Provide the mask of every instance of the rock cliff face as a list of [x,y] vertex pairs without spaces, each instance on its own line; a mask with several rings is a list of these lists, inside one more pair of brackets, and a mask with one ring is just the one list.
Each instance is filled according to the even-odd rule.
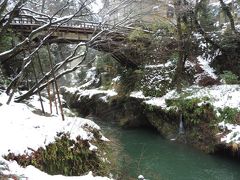
[[61,90],[67,106],[74,110],[79,116],[83,117],[90,116],[94,116],[99,118],[104,121],[114,121],[118,122],[121,126],[127,128],[148,127],[158,131],[163,137],[169,139],[179,141],[179,142],[191,144],[197,148],[207,152],[212,152],[219,141],[216,137],[216,133],[217,129],[213,126],[211,127],[208,120],[203,120],[198,123],[192,123],[186,122],[183,116],[183,123],[185,130],[185,134],[179,133],[179,125],[180,121],[179,119],[181,114],[179,111],[171,110],[167,110],[160,107],[154,106],[144,103],[144,100],[134,97],[127,97],[111,96],[106,99],[107,95],[107,92],[103,92],[97,93],[93,95],[85,94],[85,95],[78,91],[74,92],[68,91],[67,88],[62,88]]
[[144,106],[141,106],[142,100],[136,98],[130,97],[119,97],[116,95],[111,97],[107,96],[107,92],[101,92],[91,95],[87,94],[83,95],[81,92],[77,91],[73,93],[69,91],[65,88],[62,88],[61,91],[63,97],[66,101],[66,105],[72,109],[76,112],[78,116],[82,117],[93,116],[97,117],[104,121],[115,121],[120,123],[124,127],[132,127],[149,126],[150,124],[147,119],[144,109]]

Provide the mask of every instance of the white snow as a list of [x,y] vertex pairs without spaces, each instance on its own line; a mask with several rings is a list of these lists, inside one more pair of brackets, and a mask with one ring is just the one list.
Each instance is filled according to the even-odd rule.
[[223,122],[219,123],[219,127],[223,129],[223,130],[227,130],[231,132],[228,132],[225,136],[221,138],[221,142],[228,143],[226,144],[231,143],[233,143],[240,144],[240,125],[235,125],[227,123],[226,124],[223,120]]
[[223,109],[225,107],[238,108],[240,111],[240,85],[217,85],[219,86],[206,87],[202,88],[195,86],[196,87],[193,86],[184,90],[186,92],[192,92],[193,94],[187,98],[196,98],[207,97],[211,100],[210,101],[212,104],[216,109],[219,108]]
[[95,89],[84,90],[79,88],[70,87],[72,88],[64,87],[63,87],[65,90],[71,93],[73,93],[77,92],[80,96],[79,98],[84,96],[88,96],[90,98],[95,95],[97,94],[101,94],[105,95],[101,97],[102,100],[106,102],[107,102],[109,97],[116,96],[117,94],[117,92],[115,90],[111,89],[107,90]]
[[[223,109],[225,107],[238,108],[240,111],[240,85],[218,85],[216,86],[208,87],[204,87],[192,86],[183,90],[183,93],[188,94],[190,94],[185,98],[200,98],[207,97],[211,100],[209,100],[213,106],[217,109],[219,108]],[[165,100],[167,99],[171,99],[180,97],[180,94],[177,93],[176,90],[173,90],[168,92],[168,93],[161,97],[146,97],[144,96],[142,91],[135,91],[130,94],[131,97],[133,97],[141,99],[145,99],[144,103],[149,104],[155,106],[159,106],[166,109],[166,105]]]
[[[86,73],[86,76],[83,82],[85,84],[83,84],[80,86],[79,87],[76,83],[75,86],[77,85],[79,89],[86,89],[90,87],[92,85],[99,83],[100,80],[98,76],[97,77],[97,72],[96,67],[91,67],[93,68],[88,69]],[[76,77],[75,78],[76,80]]]
[[155,106],[162,107],[160,108],[165,108],[167,107],[165,101],[167,99],[176,98],[178,96],[175,90],[173,90],[169,92],[168,93],[161,97],[153,97],[147,96],[149,97],[144,96],[143,92],[141,91],[135,91],[130,94],[130,97],[134,97],[140,99],[144,99],[144,101],[143,102],[150,105]]
[[61,132],[70,133],[70,139],[76,139],[77,136],[80,136],[84,140],[89,140],[93,139],[93,134],[86,130],[85,126],[91,127],[100,130],[100,127],[91,121],[87,119],[72,117],[66,117],[66,121],[62,121],[59,116],[51,117],[40,116],[35,114],[31,112],[31,109],[27,105],[19,103],[13,103],[9,105],[4,105],[0,106],[1,117],[0,136],[0,155],[3,155],[9,152],[12,152],[16,154],[23,154],[27,152],[31,154],[31,149],[36,150],[40,147],[44,147],[50,143],[53,142],[57,132]]
[[[5,105],[8,97],[4,92],[0,96],[0,104],[1,102],[0,111],[1,116],[0,125],[0,161],[5,163],[10,169],[3,172],[5,175],[10,174],[22,175],[30,180],[36,180],[41,179],[48,180],[53,180],[57,179],[63,180],[68,179],[70,180],[75,179],[85,180],[93,179],[106,180],[109,178],[103,177],[93,177],[91,173],[85,176],[73,177],[65,177],[60,175],[56,176],[52,176],[40,171],[33,166],[29,166],[25,168],[20,167],[16,162],[10,162],[3,159],[2,156],[7,154],[11,152],[15,154],[31,154],[32,150],[36,150],[40,147],[44,148],[50,143],[55,141],[55,138],[58,132],[64,132],[70,134],[70,138],[74,140],[80,135],[81,139],[90,141],[94,138],[93,133],[88,130],[88,127],[95,129],[100,130],[99,126],[93,122],[87,119],[80,118],[74,117],[66,117],[66,121],[62,121],[60,116],[55,115],[50,117],[42,116],[32,113],[33,107],[30,107],[25,104],[21,103],[15,103],[13,102],[9,105]],[[32,106],[40,104],[35,101],[39,99],[35,97],[29,101]],[[89,142],[90,150],[95,150],[98,148]],[[103,135],[101,140],[108,140]],[[47,103],[44,102],[45,108]]]
[[143,93],[142,91],[133,91],[132,93],[131,91],[130,97],[134,97],[140,99],[146,99],[146,98]]
[[145,68],[155,68],[168,67],[173,65],[173,62],[171,61],[166,62],[168,63],[162,64],[150,65],[146,65]]
[[90,6],[91,10],[95,13],[98,13],[103,7],[103,2],[100,0],[95,0],[97,1],[92,1],[94,2],[90,4]]
[[114,78],[113,77],[112,82],[116,82],[120,81],[121,77],[122,76],[118,76]]
[[16,162],[16,161],[9,162],[0,157],[0,162],[4,162],[8,167],[8,170],[3,171],[4,175],[8,175],[12,174],[20,176],[22,180],[24,179],[33,180],[110,180],[109,178],[105,177],[98,177],[100,176],[94,177],[92,174],[92,172],[90,172],[86,175],[82,176],[73,176],[69,177],[60,175],[48,175],[48,174],[41,171],[33,166],[28,166],[25,168],[20,167]]
[[203,73],[199,74],[198,74],[195,76],[196,80],[196,82],[199,82],[203,76],[209,76],[214,79],[217,79],[218,78],[216,74],[215,73],[214,69],[209,66],[210,60],[210,59],[202,57],[203,56],[198,56],[197,58],[198,62],[201,67],[203,71]]
[[143,175],[139,175],[138,178],[139,180],[143,180],[144,178],[144,176]]
[[100,94],[106,94],[107,97],[109,97],[117,95],[117,93],[113,90],[101,90],[95,89],[92,89],[88,90],[79,90],[80,97],[81,96],[88,96],[90,99],[93,95]]
[[162,108],[166,108],[167,106],[165,100],[167,99],[176,98],[177,96],[177,94],[175,90],[171,90],[173,91],[169,91],[168,93],[161,97],[154,97],[148,100],[144,101],[145,103],[153,106],[157,106]]

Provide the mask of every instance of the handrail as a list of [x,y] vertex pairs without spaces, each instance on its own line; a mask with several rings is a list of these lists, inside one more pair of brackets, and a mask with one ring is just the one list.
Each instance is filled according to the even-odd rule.
[[[68,22],[63,24],[62,27],[80,28],[91,29],[109,29],[110,25],[109,24],[105,24],[101,25],[101,23],[98,23],[90,21],[84,21],[76,19],[73,19]],[[23,25],[42,25],[45,23],[41,22],[45,20],[47,21],[48,20],[47,18],[39,17],[35,19],[34,18],[26,17],[17,17],[19,18],[14,18],[12,24],[18,25],[16,24]],[[42,21],[37,21],[37,19],[41,19]]]

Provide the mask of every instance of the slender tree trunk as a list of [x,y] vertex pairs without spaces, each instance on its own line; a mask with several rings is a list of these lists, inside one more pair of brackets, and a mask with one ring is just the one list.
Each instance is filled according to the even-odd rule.
[[62,118],[63,122],[65,120],[62,107],[60,96],[58,88],[57,80],[56,78],[55,71],[53,69],[53,64],[50,52],[50,48],[48,43],[47,46],[49,56],[50,64],[52,70],[52,74],[54,81],[55,86],[58,100],[59,104],[59,106]]
[[12,88],[12,92],[10,93],[10,91],[11,89],[7,89],[7,91],[5,92],[9,93],[11,94],[10,95],[7,102],[8,106],[9,105],[14,95],[14,94],[16,91],[24,76],[23,70],[26,63],[26,61],[24,57],[21,68],[21,72],[22,72],[16,82],[11,86]]
[[176,75],[175,73],[177,86],[177,91],[180,92],[182,88],[182,78],[184,63],[183,40],[182,32],[181,21],[181,17],[177,17],[177,24],[178,40],[178,54],[179,52],[177,66],[176,71]]
[[[43,105],[43,101],[41,95],[41,93],[38,87],[38,93],[41,107],[43,114],[45,114],[44,106]],[[38,83],[38,81],[35,67],[32,61],[31,65],[32,63],[33,75],[34,73],[35,82]]]
[[50,91],[50,86],[48,82],[47,84],[47,90],[49,101],[50,110],[50,114],[52,114],[53,110],[52,109],[52,101]]
[[42,0],[42,2],[41,13],[44,13],[45,5],[46,0]]
[[[48,83],[46,88],[48,96],[50,109],[50,114],[52,114],[52,103],[50,93],[50,87]],[[43,77],[44,75],[44,73],[41,61],[40,57],[39,52],[37,52],[37,56],[39,67],[40,65],[40,70]],[[39,82],[37,84],[41,85],[39,83]]]
[[53,93],[51,97],[52,98],[53,98],[54,103],[56,110],[56,114],[58,114],[58,107],[57,102],[55,89],[55,85],[54,84],[56,83],[52,82],[54,83],[51,83],[52,87],[52,93]]
[[175,74],[174,81],[176,83],[177,91],[180,92],[182,88],[182,83],[184,64],[184,57],[183,40],[182,26],[181,23],[182,23],[181,19],[180,9],[181,11],[181,5],[182,1],[181,0],[177,0],[175,3],[175,7],[176,7],[175,13],[177,17],[177,26],[178,44],[178,60]]
[[200,24],[198,20],[198,13],[200,8],[201,2],[200,0],[200,2],[196,4],[195,9],[195,11],[192,11],[192,17],[195,25],[198,32],[203,36],[207,43],[211,44],[215,49],[219,49],[222,50],[222,49],[218,42],[213,40],[211,36],[208,35]]

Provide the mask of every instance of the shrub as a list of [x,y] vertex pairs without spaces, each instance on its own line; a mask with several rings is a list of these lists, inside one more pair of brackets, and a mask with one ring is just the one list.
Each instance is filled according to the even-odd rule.
[[128,36],[128,40],[132,42],[139,41],[140,40],[147,39],[150,37],[140,28],[138,28],[136,29],[129,34]]
[[4,74],[1,67],[0,65],[0,89],[2,85],[3,87],[9,84],[10,82],[10,81]]
[[173,100],[167,100],[166,102],[168,106],[176,106],[180,113],[182,113],[185,124],[185,125],[189,127],[200,124],[202,122],[208,122],[215,119],[215,114],[212,106],[208,103],[200,104],[208,99],[205,98],[201,99],[198,98],[186,99],[184,97],[180,97],[180,98]]
[[151,24],[151,29],[154,31],[156,31],[156,34],[155,35],[171,36],[172,35],[175,33],[175,29],[172,25],[172,24],[165,20],[161,19],[160,21],[156,21],[155,23]]
[[240,113],[238,109],[236,108],[234,108],[226,107],[222,109],[218,109],[218,110],[220,114],[221,115],[217,118],[221,121],[224,121],[229,123],[233,123],[233,124],[237,123],[237,117],[239,113]]
[[131,92],[137,89],[140,85],[140,80],[142,76],[142,71],[140,70],[126,69],[128,70],[122,71],[120,80],[119,85],[116,90],[120,96],[125,95],[127,95]]
[[0,39],[0,44],[1,44],[0,48],[0,52],[3,52],[11,48],[12,46],[12,38],[10,34],[6,34],[8,35],[1,36]]
[[238,76],[234,74],[230,71],[223,71],[223,75],[222,73],[220,76],[226,83],[227,84],[238,84],[239,83]]
[[53,175],[56,174],[61,174],[69,176],[76,176],[81,175],[87,172],[91,171],[95,174],[100,175],[109,175],[109,163],[103,161],[95,151],[89,151],[89,144],[87,140],[82,140],[78,137],[75,141],[70,139],[69,134],[59,133],[54,143],[51,143],[44,148],[40,148],[36,151],[32,151],[34,152],[30,155],[17,155],[17,156],[12,153],[8,154],[5,158],[9,160],[16,160],[21,166],[25,167],[29,165],[33,165],[41,170]]

